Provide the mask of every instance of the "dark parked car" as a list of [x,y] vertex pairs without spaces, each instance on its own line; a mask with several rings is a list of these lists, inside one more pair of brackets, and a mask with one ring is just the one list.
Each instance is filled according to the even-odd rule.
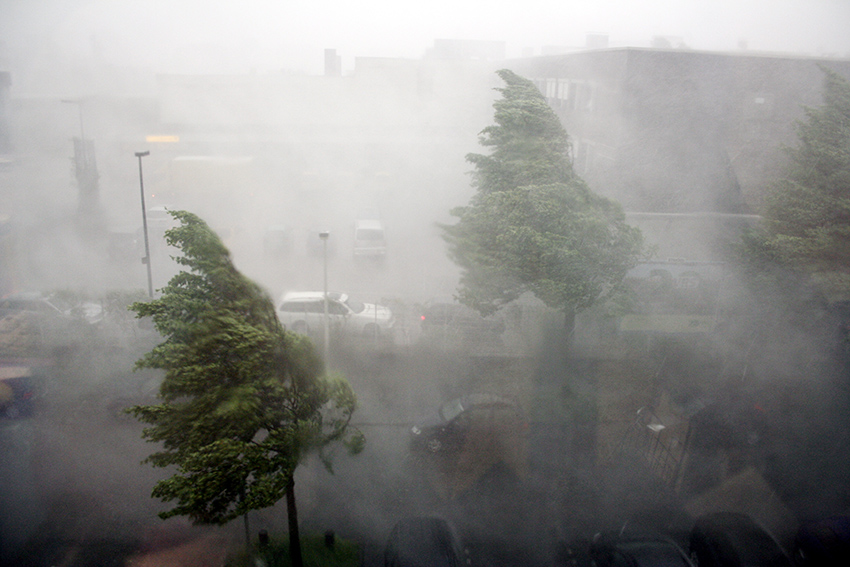
[[527,446],[528,423],[524,412],[520,405],[514,401],[492,394],[481,393],[466,396],[444,403],[434,416],[419,423],[411,428],[410,448],[413,457],[427,470],[435,472],[430,477],[438,493],[446,498],[453,498],[465,492],[479,481],[488,477],[488,473],[498,470],[500,479],[506,482],[505,475],[515,480],[524,478],[527,465]]
[[36,390],[31,372],[28,367],[12,366],[1,366],[0,371],[0,416],[10,418],[27,417],[33,413],[36,396]]
[[690,538],[690,555],[699,567],[791,567],[792,563],[790,558],[772,534],[765,528],[746,515],[732,512],[720,512],[702,516],[696,520]]
[[529,429],[522,408],[514,401],[492,394],[478,393],[451,400],[441,405],[435,416],[424,420],[411,428],[411,449],[416,450],[426,450],[432,453],[457,451],[466,443],[468,434],[484,429],[493,432],[519,433],[523,434]]
[[77,301],[73,303],[55,295],[38,292],[19,292],[0,298],[0,316],[20,314],[26,314],[32,317],[37,317],[40,325],[62,326],[67,327],[70,322],[78,322],[97,323],[103,318],[103,309],[99,303],[90,301]]
[[420,319],[423,331],[436,330],[451,330],[463,333],[485,333],[502,334],[506,328],[504,322],[499,316],[483,317],[476,311],[464,305],[449,299],[429,301],[423,306]]
[[805,523],[798,530],[795,540],[793,559],[796,565],[800,567],[836,567],[850,565],[850,515],[839,515],[816,521]]
[[595,567],[695,567],[686,552],[673,540],[662,534],[646,533],[597,534],[592,541],[577,542],[560,550],[556,561],[556,565],[584,565]]
[[385,567],[458,567],[466,564],[464,552],[461,547],[459,539],[447,521],[437,517],[412,517],[399,520],[390,533],[385,550]]

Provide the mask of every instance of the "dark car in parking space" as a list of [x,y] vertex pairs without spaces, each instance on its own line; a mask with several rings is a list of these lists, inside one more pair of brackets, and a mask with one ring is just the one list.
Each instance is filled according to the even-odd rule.
[[37,318],[38,324],[42,327],[49,325],[63,329],[73,323],[84,323],[93,324],[99,322],[103,317],[103,307],[97,302],[80,300],[74,301],[51,294],[34,291],[25,291],[10,294],[0,298],[0,317],[19,314],[23,314]]
[[415,459],[435,473],[431,477],[435,490],[445,498],[453,498],[463,493],[491,472],[498,470],[501,477],[508,476],[515,481],[524,478],[527,466],[527,438],[529,427],[524,410],[516,401],[490,393],[476,393],[451,400],[441,405],[436,414],[412,427],[410,431],[410,450]]
[[445,519],[437,517],[410,517],[397,521],[388,538],[384,555],[384,567],[458,567],[467,563],[460,541],[453,528]]
[[819,520],[807,522],[800,526],[796,534],[793,557],[795,565],[802,567],[836,567],[850,565],[850,515],[836,515]]
[[664,535],[652,532],[623,532],[614,534],[598,533],[590,540],[578,540],[559,549],[555,564],[560,565],[599,567],[695,567],[693,563],[685,551],[672,539]]
[[432,453],[441,452],[449,452],[459,450],[466,441],[466,436],[472,432],[474,428],[486,428],[492,431],[526,431],[528,426],[523,411],[516,402],[500,396],[486,393],[476,393],[451,400],[441,405],[435,416],[424,420],[411,428],[411,449],[416,450],[426,450]]
[[772,533],[745,514],[730,512],[718,512],[701,516],[696,520],[690,536],[690,556],[699,567],[791,567],[793,562]]
[[36,397],[36,390],[34,381],[31,371],[28,367],[16,366],[0,366],[0,417],[11,418],[27,417],[33,414]]
[[423,331],[446,329],[455,330],[461,332],[471,332],[500,334],[505,331],[505,325],[503,320],[498,316],[483,317],[476,311],[462,304],[449,299],[441,299],[427,302],[422,307],[420,318]]

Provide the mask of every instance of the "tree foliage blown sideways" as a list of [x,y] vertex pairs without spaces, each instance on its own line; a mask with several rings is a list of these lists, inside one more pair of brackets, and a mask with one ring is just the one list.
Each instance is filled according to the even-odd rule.
[[498,74],[507,85],[498,89],[503,97],[494,103],[495,123],[482,131],[478,142],[492,151],[487,155],[469,154],[466,159],[476,167],[472,173],[473,186],[476,190],[468,205],[451,210],[457,224],[441,226],[451,257],[462,269],[458,294],[461,301],[488,315],[529,290],[547,305],[568,315],[589,307],[620,286],[627,271],[633,267],[642,251],[642,236],[639,229],[627,225],[621,205],[594,193],[572,168],[568,136],[560,121],[533,83],[509,70],[499,70]]
[[308,338],[285,330],[277,318],[272,301],[262,289],[236,269],[224,244],[202,219],[186,211],[169,212],[181,224],[165,233],[167,242],[184,253],[174,259],[185,268],[173,277],[156,300],[134,303],[130,308],[140,317],[150,317],[164,340],[135,363],[137,368],[163,369],[166,373],[159,392],[160,404],[135,406],[127,410],[147,425],[142,437],[163,447],[144,461],[156,467],[174,467],[175,474],[155,484],[153,496],[177,505],[159,515],[163,518],[183,515],[200,524],[223,524],[253,510],[275,505],[291,488],[294,471],[308,450],[320,450],[333,441],[343,441],[353,453],[363,449],[364,438],[348,425],[357,404],[353,391],[343,377],[323,375],[323,364]]
[[763,228],[746,242],[750,260],[773,263],[808,274],[814,283],[829,295],[850,298],[850,80],[831,70],[824,68],[823,106],[805,109],[805,120],[797,123],[798,145],[787,150],[790,159],[783,178],[775,183],[765,199]]

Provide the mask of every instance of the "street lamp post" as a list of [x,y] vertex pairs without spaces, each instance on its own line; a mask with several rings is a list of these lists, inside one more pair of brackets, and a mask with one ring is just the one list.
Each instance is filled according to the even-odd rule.
[[319,237],[322,241],[323,245],[323,257],[324,279],[324,311],[323,320],[324,342],[324,357],[325,363],[327,366],[329,359],[329,336],[328,291],[328,274],[327,251],[327,243],[329,236],[329,231],[324,231],[319,233]]
[[141,260],[147,266],[147,278],[149,297],[153,298],[152,276],[147,223],[142,167],[142,158],[151,154],[148,150],[141,152],[136,152],[135,155],[138,159],[139,165],[140,189],[143,224],[143,230],[145,246],[145,257]]
[[81,136],[80,137],[81,155],[84,163],[87,163],[86,148],[86,140],[84,131],[83,116],[83,99],[62,99],[62,103],[74,104],[78,105],[79,120]]

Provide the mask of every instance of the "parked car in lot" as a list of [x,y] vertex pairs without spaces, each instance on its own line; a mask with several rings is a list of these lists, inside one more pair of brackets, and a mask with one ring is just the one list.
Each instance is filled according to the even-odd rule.
[[765,528],[757,523],[748,515],[730,512],[720,512],[703,515],[696,520],[690,536],[690,555],[694,563],[700,567],[746,567],[750,566],[769,567],[792,567],[792,561],[773,535]]
[[65,360],[74,353],[79,351],[82,344],[95,325],[101,323],[104,313],[100,303],[78,300],[70,301],[52,294],[37,292],[19,292],[0,298],[0,357],[11,358],[19,358]]
[[[369,337],[391,338],[396,319],[391,310],[383,305],[361,302],[344,293],[328,292],[328,317],[330,328]],[[306,292],[289,292],[283,295],[278,305],[278,311],[281,322],[293,331],[306,334],[323,330],[324,308],[324,292],[307,291]]]
[[483,317],[476,311],[451,299],[439,299],[427,302],[422,307],[420,318],[423,331],[438,330],[456,330],[462,332],[471,332],[501,334],[505,329],[504,321],[499,316]]
[[103,317],[103,308],[99,303],[90,301],[78,301],[72,302],[56,295],[34,291],[27,291],[10,294],[0,299],[0,316],[21,313],[27,313],[39,317],[43,323],[66,323],[72,319],[93,323],[99,322]]
[[837,515],[818,520],[807,522],[800,526],[795,537],[793,558],[795,564],[799,567],[836,567],[850,565],[850,515]]
[[438,485],[433,487],[442,495],[450,498],[460,495],[494,469],[498,468],[500,477],[507,475],[516,480],[524,478],[526,471],[528,423],[523,409],[515,401],[496,395],[485,393],[476,393],[449,401],[440,406],[435,416],[423,420],[410,429],[410,452],[416,459],[424,459],[437,473],[434,478]]
[[694,567],[694,564],[683,549],[673,540],[664,535],[651,532],[621,532],[616,534],[600,533],[595,535],[592,540],[579,540],[559,549],[556,565],[584,565],[596,567]]
[[411,428],[411,441],[413,450],[427,450],[433,453],[457,450],[461,447],[473,427],[484,427],[504,429],[527,428],[522,410],[514,401],[495,395],[480,393],[469,395],[449,401],[441,405],[435,416],[424,420]]
[[385,229],[380,219],[359,219],[355,221],[354,230],[354,253],[355,257],[366,257],[381,258],[386,255],[386,242]]
[[33,413],[36,396],[36,390],[30,368],[19,366],[0,366],[0,417],[12,418],[27,417]]
[[385,548],[384,559],[384,567],[458,567],[466,564],[465,555],[458,537],[452,527],[445,519],[437,517],[410,517],[398,521],[392,529]]
[[488,353],[498,352],[504,348],[504,344],[502,335],[505,330],[504,318],[499,314],[487,317],[483,317],[476,311],[449,298],[432,300],[418,306],[420,331],[417,341],[426,348],[436,348],[440,350],[473,353]]

